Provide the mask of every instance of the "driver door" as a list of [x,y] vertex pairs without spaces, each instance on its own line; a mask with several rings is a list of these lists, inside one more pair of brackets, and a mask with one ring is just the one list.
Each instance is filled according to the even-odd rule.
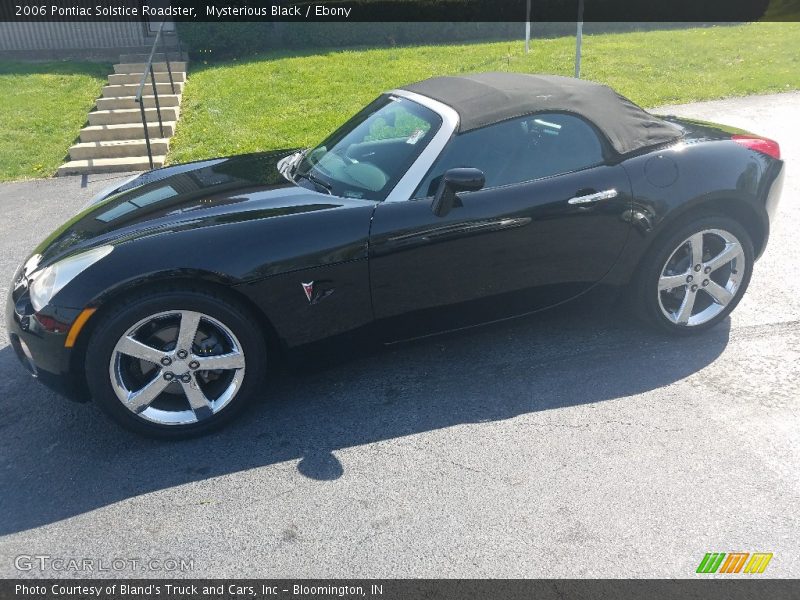
[[[411,199],[398,202],[383,202],[375,209],[370,236],[370,277],[375,317],[387,328],[386,335],[395,341],[535,311],[574,298],[602,279],[617,260],[626,241],[630,226],[624,215],[630,207],[630,184],[623,167],[606,163],[607,149],[593,127],[575,115],[549,114],[515,119],[454,137]],[[459,194],[460,204],[444,217],[434,216],[430,201],[443,172],[453,167],[474,167],[483,170],[487,184],[479,191]]]

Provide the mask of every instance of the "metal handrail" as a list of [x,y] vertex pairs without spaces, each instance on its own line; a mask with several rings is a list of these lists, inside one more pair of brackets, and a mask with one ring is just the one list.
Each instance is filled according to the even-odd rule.
[[[161,36],[165,21],[162,21],[159,27],[150,53],[143,70],[143,74],[134,99],[139,105],[144,132],[145,139],[150,169],[154,168],[152,152],[149,131],[143,99],[143,91],[149,74],[159,125],[159,131],[162,138],[164,137],[163,124],[156,82],[152,64],[155,53],[161,40]],[[175,92],[175,87],[169,59],[169,54],[165,46],[163,52],[167,68],[171,88],[173,95]]]

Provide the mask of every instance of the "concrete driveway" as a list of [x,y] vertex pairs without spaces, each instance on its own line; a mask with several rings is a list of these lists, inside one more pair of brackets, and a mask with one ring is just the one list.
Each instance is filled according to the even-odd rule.
[[[512,323],[395,347],[331,366],[279,378],[245,419],[214,436],[181,443],[153,442],[130,435],[107,421],[94,406],[67,403],[31,380],[17,363],[3,330],[0,336],[0,576],[86,575],[322,577],[691,577],[705,552],[773,552],[767,576],[800,577],[800,247],[797,242],[800,229],[800,94],[792,93],[672,107],[666,111],[739,126],[778,139],[789,166],[784,195],[767,253],[757,265],[749,291],[731,319],[704,336],[674,341],[650,333],[607,304],[593,301]],[[13,270],[37,242],[109,182],[68,178],[0,185],[0,293],[4,298]],[[18,556],[38,555],[107,561],[103,572],[14,567]],[[111,559],[137,560],[136,567],[109,568]]]

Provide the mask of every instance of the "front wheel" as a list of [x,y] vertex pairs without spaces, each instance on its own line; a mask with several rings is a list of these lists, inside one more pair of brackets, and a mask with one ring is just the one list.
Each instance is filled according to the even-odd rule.
[[700,218],[677,229],[648,254],[642,265],[636,287],[636,301],[643,317],[661,330],[676,334],[686,334],[702,331],[712,327],[728,316],[741,299],[749,283],[754,261],[753,244],[748,234],[738,222],[723,216],[710,216]]
[[265,343],[249,312],[231,299],[207,291],[172,291],[140,296],[116,306],[97,325],[87,350],[86,369],[87,381],[93,397],[109,416],[126,428],[150,437],[179,438],[206,433],[224,424],[238,413],[252,396],[264,374],[266,358]]

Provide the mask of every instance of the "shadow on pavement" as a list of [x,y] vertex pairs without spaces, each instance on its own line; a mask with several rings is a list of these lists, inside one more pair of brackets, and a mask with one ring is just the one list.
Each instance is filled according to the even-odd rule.
[[[522,414],[621,398],[653,390],[689,376],[715,360],[728,344],[729,320],[703,335],[682,339],[665,338],[649,331],[604,307],[583,304],[476,330],[381,349],[339,364],[281,376],[265,390],[265,398],[238,421],[217,434],[193,440],[169,443],[143,439],[123,431],[105,418],[93,404],[77,405],[63,400],[30,379],[17,362],[11,347],[0,349],[0,400],[2,404],[0,470],[0,535],[24,531],[146,493],[200,480],[286,461],[296,461],[300,475],[318,480],[338,480],[348,468],[332,454],[336,450],[463,424],[508,419]],[[532,437],[530,443],[547,443]]]

